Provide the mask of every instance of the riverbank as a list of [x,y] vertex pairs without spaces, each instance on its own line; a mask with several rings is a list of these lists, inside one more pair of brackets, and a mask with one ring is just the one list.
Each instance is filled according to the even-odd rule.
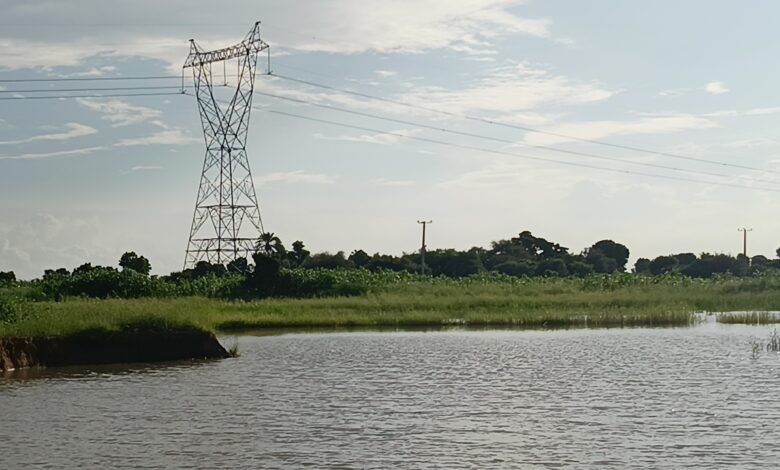
[[[761,312],[780,310],[780,281],[774,278],[745,280],[737,278],[702,280],[674,277],[664,279],[624,275],[576,279],[478,278],[456,279],[434,279],[380,286],[361,296],[296,299],[266,299],[247,302],[198,297],[96,300],[80,298],[67,298],[59,302],[45,301],[24,301],[0,325],[0,338],[79,338],[85,345],[84,333],[100,339],[147,331],[163,332],[198,331],[207,334],[243,329],[306,328],[402,328],[456,326],[529,328],[582,327],[681,326],[697,322],[696,312]],[[769,314],[722,315],[721,321],[746,323],[769,322],[778,317]],[[99,352],[101,363],[128,359],[115,354]],[[197,352],[188,357],[205,356]]]
[[213,333],[193,328],[181,328],[169,329],[149,328],[147,324],[126,324],[122,329],[111,331],[104,329],[87,329],[76,333],[59,336],[43,336],[9,337],[0,338],[0,371],[34,367],[47,367],[145,362],[160,362],[193,359],[210,359],[225,358],[230,355],[218,341]]

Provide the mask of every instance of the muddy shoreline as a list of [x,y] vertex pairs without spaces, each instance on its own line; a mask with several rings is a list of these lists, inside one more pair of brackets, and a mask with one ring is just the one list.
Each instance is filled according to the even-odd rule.
[[229,357],[228,353],[212,333],[193,330],[185,331],[150,331],[107,333],[88,332],[64,337],[18,337],[0,338],[0,371],[36,367],[49,367],[149,362],[160,362],[193,359],[213,359]]

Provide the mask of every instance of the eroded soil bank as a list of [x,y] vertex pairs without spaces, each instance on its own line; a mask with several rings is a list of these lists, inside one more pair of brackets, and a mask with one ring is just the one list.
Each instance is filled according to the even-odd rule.
[[153,331],[106,333],[87,332],[65,337],[32,337],[0,338],[0,371],[30,367],[43,366],[47,367],[140,362],[159,362],[191,359],[220,358],[228,358],[228,353],[211,332],[188,330],[186,331]]

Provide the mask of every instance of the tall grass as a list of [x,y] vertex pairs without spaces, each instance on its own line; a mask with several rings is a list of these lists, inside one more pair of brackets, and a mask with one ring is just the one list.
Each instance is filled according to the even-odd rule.
[[[64,335],[92,328],[116,329],[135,322],[157,321],[164,327],[179,328],[186,325],[212,331],[246,328],[323,327],[385,327],[457,325],[480,325],[534,327],[592,326],[596,327],[684,325],[694,322],[696,311],[763,311],[780,309],[780,278],[744,279],[725,277],[708,280],[698,280],[675,276],[596,275],[584,278],[519,278],[490,274],[460,279],[434,278],[394,273],[375,274],[368,271],[313,273],[314,279],[305,282],[324,282],[320,276],[330,276],[330,286],[359,285],[364,294],[350,297],[337,296],[299,299],[269,299],[246,302],[200,297],[119,299],[102,300],[70,298],[60,302],[28,302],[26,313],[12,322],[0,322],[0,336],[23,335]],[[722,316],[721,322],[737,321],[745,318]]]
[[718,315],[717,322],[728,324],[767,324],[772,323],[773,317],[768,312],[754,311],[748,312],[729,312]]

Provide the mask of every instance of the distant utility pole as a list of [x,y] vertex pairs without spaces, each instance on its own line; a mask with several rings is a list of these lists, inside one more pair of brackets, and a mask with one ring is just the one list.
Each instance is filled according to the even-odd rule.
[[418,219],[417,223],[422,225],[422,234],[421,257],[421,274],[425,274],[426,269],[425,268],[425,264],[426,242],[426,228],[427,224],[432,224],[433,222],[432,220],[426,221],[419,221]]
[[752,228],[748,229],[744,227],[737,230],[743,232],[743,256],[747,257],[747,232],[749,232],[753,230]]

